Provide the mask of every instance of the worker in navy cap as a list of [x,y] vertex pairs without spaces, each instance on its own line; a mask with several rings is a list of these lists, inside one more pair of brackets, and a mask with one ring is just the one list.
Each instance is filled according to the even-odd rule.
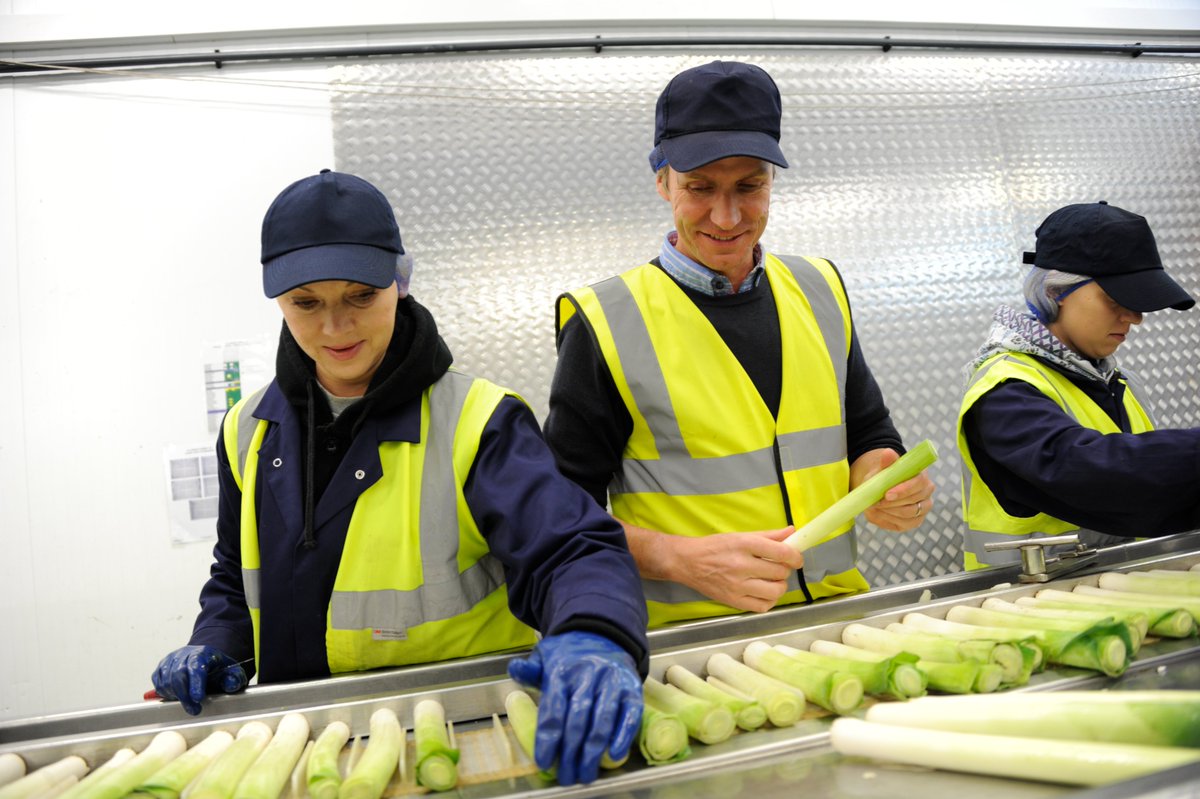
[[511,677],[541,690],[536,760],[565,784],[595,780],[601,756],[624,757],[638,729],[648,657],[645,610],[636,569],[619,525],[558,472],[532,412],[517,394],[451,368],[452,357],[430,313],[408,293],[412,266],[387,197],[374,186],[354,175],[326,170],[288,185],[267,210],[262,229],[262,278],[265,295],[276,300],[283,316],[274,380],[227,412],[217,446],[221,494],[215,559],[189,644],[165,656],[152,677],[157,692],[195,715],[208,692],[237,692],[257,670],[260,683],[325,677],[337,673],[428,662],[533,646],[532,652],[509,663]]
[[[758,65],[715,60],[674,75],[657,99],[654,142],[648,158],[659,194],[670,206],[674,223],[653,260],[603,281],[562,295],[557,302],[558,358],[544,430],[561,469],[622,523],[644,582],[651,624],[751,611],[863,591],[869,586],[856,567],[857,549],[853,519],[822,544],[800,554],[783,539],[905,451],[858,341],[842,276],[828,259],[775,255],[762,244],[777,170],[789,166],[781,146],[782,97],[772,77]],[[931,509],[932,482],[924,474],[895,486],[865,517],[889,530],[909,530],[921,523]]]
[[1068,205],[1051,213],[1037,229],[1035,251],[1025,253],[1025,263],[1033,265],[1024,281],[1025,310],[1002,306],[995,312],[988,338],[968,367],[968,383],[959,413],[957,439],[963,465],[964,566],[971,569],[1021,562],[1016,549],[987,550],[986,544],[1073,533],[1085,544],[1099,546],[1200,528],[1200,429],[1157,430],[1146,394],[1129,371],[1118,365],[1116,352],[1149,313],[1166,309],[1187,310],[1196,301],[1164,269],[1151,228],[1143,216],[1103,202]]

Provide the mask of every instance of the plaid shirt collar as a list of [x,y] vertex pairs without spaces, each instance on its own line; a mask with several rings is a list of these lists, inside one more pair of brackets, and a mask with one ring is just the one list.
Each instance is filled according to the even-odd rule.
[[700,264],[679,252],[676,248],[678,232],[672,229],[665,237],[660,252],[660,263],[665,272],[683,286],[703,294],[716,297],[727,296],[752,290],[757,284],[763,273],[764,252],[761,244],[756,244],[753,251],[754,265],[736,293],[727,277]]

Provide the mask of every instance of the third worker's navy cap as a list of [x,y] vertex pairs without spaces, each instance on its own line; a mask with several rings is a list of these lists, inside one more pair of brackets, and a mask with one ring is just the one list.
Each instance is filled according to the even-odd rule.
[[398,262],[404,250],[394,212],[388,200],[379,189],[360,177],[324,169],[318,174],[296,181],[283,190],[272,203],[263,220],[261,257],[264,291],[267,297],[276,297],[300,285],[323,280],[346,280],[385,289],[396,282]]
[[723,158],[741,156],[758,158],[783,167],[789,166],[779,146],[782,111],[780,94],[774,81],[766,71],[754,65],[730,61],[715,61],[684,71],[674,76],[657,100],[654,148],[650,155],[650,165],[655,171],[668,164],[677,171],[686,172]]
[[1113,300],[1129,310],[1143,313],[1169,308],[1186,311],[1196,302],[1163,268],[1153,233],[1144,217],[1101,201],[1096,203],[1069,205],[1052,212],[1037,229],[1035,253],[1024,252],[1024,262],[1043,268],[1092,277]]

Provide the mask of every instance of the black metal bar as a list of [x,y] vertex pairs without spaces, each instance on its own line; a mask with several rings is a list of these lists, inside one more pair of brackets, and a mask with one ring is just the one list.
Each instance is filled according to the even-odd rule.
[[581,49],[598,53],[605,48],[693,47],[836,47],[881,49],[885,52],[900,48],[1038,52],[1105,53],[1137,57],[1148,54],[1169,55],[1200,55],[1200,45],[1167,45],[977,40],[903,39],[890,38],[766,36],[699,36],[605,37],[598,35],[588,38],[540,39],[417,43],[368,46],[244,51],[218,51],[26,63],[18,59],[0,59],[0,76],[82,70],[125,69],[158,66],[176,66],[212,63],[218,67],[236,62],[314,60],[464,53]]

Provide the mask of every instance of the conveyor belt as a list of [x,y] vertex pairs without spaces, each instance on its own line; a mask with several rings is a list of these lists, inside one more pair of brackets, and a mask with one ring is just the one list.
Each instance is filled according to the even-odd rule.
[[[503,714],[503,698],[515,685],[503,675],[508,656],[489,657],[293,684],[254,687],[239,695],[213,697],[198,720],[185,715],[176,703],[149,703],[0,723],[0,752],[16,751],[34,768],[75,753],[96,765],[124,745],[140,750],[159,731],[176,728],[192,745],[216,729],[233,731],[254,718],[272,724],[286,711],[302,711],[315,731],[336,718],[348,723],[356,736],[366,733],[371,712],[384,705],[396,710],[403,725],[411,727],[413,706],[423,698],[437,698],[461,732],[491,726],[493,713]],[[634,757],[623,769],[607,773],[596,784],[565,789],[544,785],[531,776],[460,788],[458,796],[548,796],[727,797],[753,793],[757,799],[788,795],[872,797],[919,795],[923,798],[1089,796],[1095,793],[1048,785],[882,766],[844,759],[828,749],[829,718],[811,715],[793,728],[757,730],[713,746],[694,745],[692,759],[651,769]],[[1102,551],[1100,562],[1087,571],[1045,584],[997,586],[1016,577],[1016,568],[962,574],[879,590],[859,596],[756,615],[697,622],[652,633],[651,676],[659,677],[673,663],[701,673],[709,656],[721,651],[739,659],[746,643],[758,639],[805,648],[814,638],[838,639],[843,626],[857,620],[881,627],[915,609],[939,617],[953,604],[977,604],[989,595],[1011,600],[1049,586],[1068,590],[1078,583],[1096,584],[1096,572],[1157,568],[1187,568],[1200,562],[1200,533],[1159,541],[1138,542]],[[1023,691],[1105,687],[1115,689],[1165,687],[1200,689],[1200,639],[1146,643],[1126,675],[1116,679],[1080,669],[1056,668],[1035,675]],[[1200,778],[1200,767],[1156,774],[1157,781],[1176,786]],[[1127,783],[1121,796],[1141,796],[1140,787]]]

